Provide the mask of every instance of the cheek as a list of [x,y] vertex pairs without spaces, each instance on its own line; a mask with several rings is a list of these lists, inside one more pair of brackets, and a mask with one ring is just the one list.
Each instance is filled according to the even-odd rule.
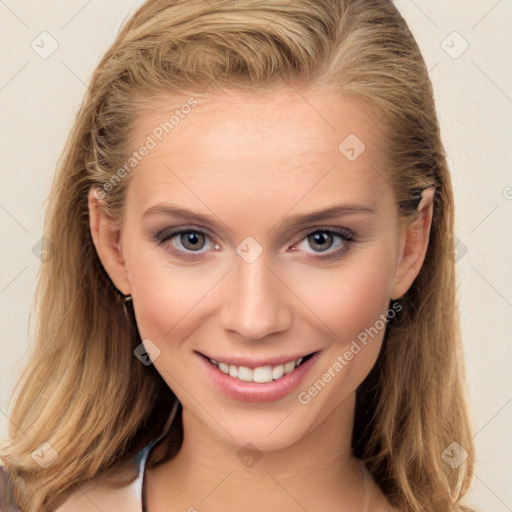
[[137,324],[142,339],[148,338],[154,341],[161,347],[173,339],[183,339],[199,326],[199,317],[203,307],[208,301],[208,294],[212,292],[222,277],[223,269],[209,269],[202,265],[177,267],[166,263],[166,257],[153,250],[137,249],[127,254],[127,264]]
[[[298,397],[300,404],[313,404],[320,417],[335,409],[341,402],[361,384],[375,364],[379,354],[387,324],[386,315],[389,305],[390,283],[392,279],[393,261],[376,257],[375,261],[339,268],[328,277],[322,278],[317,275],[316,287],[303,288],[302,294],[309,293],[306,300],[310,304],[314,304],[314,311],[321,320],[331,342],[326,349],[316,373],[300,390]],[[330,390],[323,394],[323,388]]]
[[328,274],[317,273],[313,282],[309,280],[299,293],[304,300],[318,316],[336,339],[346,340],[356,338],[361,332],[375,324],[381,314],[386,312],[389,303],[391,286],[393,275],[393,264],[392,259],[380,258],[366,258],[354,264],[343,266]]
[[331,400],[335,405],[362,382],[375,364],[381,347],[387,324],[386,319],[395,264],[392,250],[383,245],[376,244],[372,249],[361,253],[329,274],[324,275],[317,273],[314,284],[310,279],[299,293],[322,321],[323,329],[330,340],[318,373],[321,379],[332,380],[331,392],[324,395],[319,404],[326,400]]

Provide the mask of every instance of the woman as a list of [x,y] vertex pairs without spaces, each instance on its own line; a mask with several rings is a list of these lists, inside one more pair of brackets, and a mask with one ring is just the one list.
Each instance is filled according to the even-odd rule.
[[453,251],[453,197],[428,74],[416,42],[390,0],[260,1],[149,0],[127,22],[97,68],[59,165],[45,225],[45,234],[55,249],[42,269],[38,291],[39,309],[37,343],[13,409],[10,440],[1,457],[13,480],[19,509],[28,511],[111,510],[259,510],[472,511],[461,502],[471,482],[475,454],[467,408],[457,313]]

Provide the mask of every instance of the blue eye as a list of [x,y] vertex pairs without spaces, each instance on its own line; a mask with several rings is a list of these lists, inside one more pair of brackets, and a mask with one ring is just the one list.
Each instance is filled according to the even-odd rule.
[[189,229],[178,228],[180,229],[168,230],[163,230],[155,236],[155,240],[160,244],[163,244],[169,240],[172,240],[179,251],[182,252],[184,247],[186,253],[187,251],[200,254],[200,251],[206,246],[206,240],[210,238],[207,234],[199,230],[187,228]]
[[194,231],[184,232],[180,233],[179,240],[183,247],[184,247],[188,250],[194,251],[199,250],[203,248],[205,244],[205,234],[200,232]]
[[[213,241],[207,233],[198,229],[188,228],[173,228],[162,230],[153,237],[158,244],[164,245],[170,240],[172,245],[168,250],[184,258],[200,256],[207,252],[208,242],[216,251],[220,248],[218,244],[213,244]],[[329,228],[323,229],[320,228],[310,232],[295,245],[293,250],[305,241],[313,251],[303,250],[310,254],[315,254],[314,259],[331,259],[341,257],[343,253],[347,250],[350,243],[355,241],[352,233],[346,229]]]
[[[338,257],[347,250],[349,243],[355,241],[351,231],[341,229],[341,230],[331,228],[329,229],[318,229],[308,234],[301,242],[306,241],[309,247],[313,249],[313,254],[317,254],[320,259],[328,259]],[[334,247],[333,251],[329,250]]]

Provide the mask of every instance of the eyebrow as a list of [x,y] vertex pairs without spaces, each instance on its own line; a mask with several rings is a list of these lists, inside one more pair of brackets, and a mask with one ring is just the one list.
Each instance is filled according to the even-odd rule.
[[[348,204],[335,204],[322,209],[290,216],[283,220],[277,221],[269,231],[273,230],[278,224],[281,229],[287,229],[298,228],[305,224],[326,220],[343,216],[362,215],[376,215],[376,210],[367,205],[358,203],[352,203]],[[144,211],[142,217],[158,214],[181,218],[188,221],[199,223],[209,224],[218,228],[222,225],[227,226],[223,221],[217,220],[218,216],[207,214],[201,214],[184,207],[169,203],[160,203],[149,208]]]

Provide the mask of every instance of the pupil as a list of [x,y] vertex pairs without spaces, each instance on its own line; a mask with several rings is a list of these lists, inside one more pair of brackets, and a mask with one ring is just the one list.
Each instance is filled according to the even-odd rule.
[[[324,232],[318,232],[311,236],[313,239],[315,244],[319,246],[320,249],[327,249],[331,246],[329,244],[329,247],[325,247],[325,244],[329,235]],[[324,244],[323,246],[322,248],[322,244]]]
[[[198,242],[200,241],[201,236],[197,233],[194,232],[184,233],[184,238],[185,242],[183,245],[188,248],[195,249],[202,248],[202,245],[198,246]],[[191,244],[191,247],[187,247],[187,244]]]

